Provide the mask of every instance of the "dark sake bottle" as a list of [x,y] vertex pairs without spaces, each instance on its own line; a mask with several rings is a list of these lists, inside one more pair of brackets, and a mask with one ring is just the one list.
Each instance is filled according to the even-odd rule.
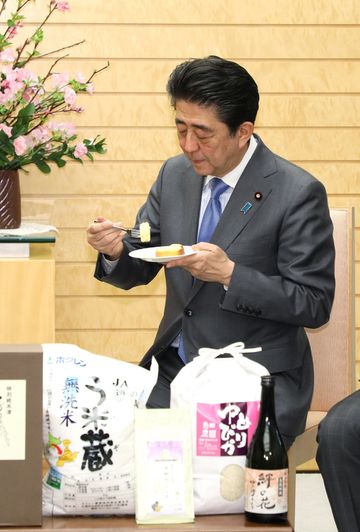
[[275,412],[274,397],[274,389],[275,381],[272,375],[261,376],[262,389],[259,422],[247,454],[245,474],[245,514],[247,518],[254,521],[266,523],[287,521],[288,488],[288,456],[277,425]]

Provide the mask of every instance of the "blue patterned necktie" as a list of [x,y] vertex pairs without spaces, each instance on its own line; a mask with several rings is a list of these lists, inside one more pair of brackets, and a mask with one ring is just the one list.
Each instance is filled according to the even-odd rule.
[[[211,196],[207,205],[202,219],[198,237],[198,242],[209,242],[222,214],[222,210],[220,200],[220,196],[230,187],[220,179],[215,177],[211,179],[210,183],[211,189]],[[178,354],[186,365],[186,361],[183,336],[180,332]]]
[[222,211],[220,200],[220,196],[230,187],[220,179],[215,177],[211,179],[210,183],[211,191],[211,196],[206,208],[202,219],[198,237],[198,242],[210,242],[211,238],[220,218]]

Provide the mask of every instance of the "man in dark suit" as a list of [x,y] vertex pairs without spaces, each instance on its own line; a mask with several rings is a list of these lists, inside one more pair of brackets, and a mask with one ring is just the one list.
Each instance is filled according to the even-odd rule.
[[[153,355],[160,364],[159,381],[149,401],[151,407],[169,406],[169,385],[184,364],[196,356],[200,347],[220,348],[236,341],[243,341],[247,348],[261,346],[263,352],[246,355],[268,368],[276,377],[275,397],[278,421],[286,446],[303,430],[313,391],[313,370],[311,353],[304,327],[319,327],[329,319],[334,290],[334,247],[326,193],[322,184],[305,171],[272,153],[253,131],[259,100],[258,86],[247,71],[237,64],[214,56],[185,62],[177,66],[169,79],[167,88],[174,110],[179,143],[184,154],[173,157],[164,163],[145,203],[139,211],[136,222],[149,221],[151,228],[151,247],[179,242],[191,246],[198,252],[165,264],[167,292],[165,311],[153,345],[140,363],[147,368]],[[113,229],[110,220],[100,217],[88,229],[88,241],[99,253],[95,277],[124,289],[150,282],[163,265],[131,258],[129,252],[144,245]],[[207,219],[207,207],[215,182],[225,188],[216,200],[221,204],[222,214],[213,235],[204,242],[202,222]]]
[[360,530],[360,389],[335,405],[320,424],[318,434],[318,440],[319,444],[316,458],[321,472],[336,524],[339,532],[356,532]]

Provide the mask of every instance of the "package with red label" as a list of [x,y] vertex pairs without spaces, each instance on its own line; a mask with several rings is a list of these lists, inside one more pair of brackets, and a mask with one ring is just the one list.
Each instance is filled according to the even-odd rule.
[[261,376],[269,373],[265,367],[243,356],[244,352],[260,351],[261,348],[248,349],[240,342],[217,350],[204,348],[199,350],[199,356],[181,370],[171,384],[171,408],[188,406],[192,410],[193,472],[195,514],[240,513],[244,511],[244,484],[246,455],[258,422],[261,396]]

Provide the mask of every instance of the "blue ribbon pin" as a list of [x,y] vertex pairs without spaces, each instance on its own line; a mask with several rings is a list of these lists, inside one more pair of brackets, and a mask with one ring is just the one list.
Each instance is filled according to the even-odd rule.
[[252,204],[249,202],[247,202],[242,206],[241,211],[243,214],[247,214],[248,211],[252,208]]

